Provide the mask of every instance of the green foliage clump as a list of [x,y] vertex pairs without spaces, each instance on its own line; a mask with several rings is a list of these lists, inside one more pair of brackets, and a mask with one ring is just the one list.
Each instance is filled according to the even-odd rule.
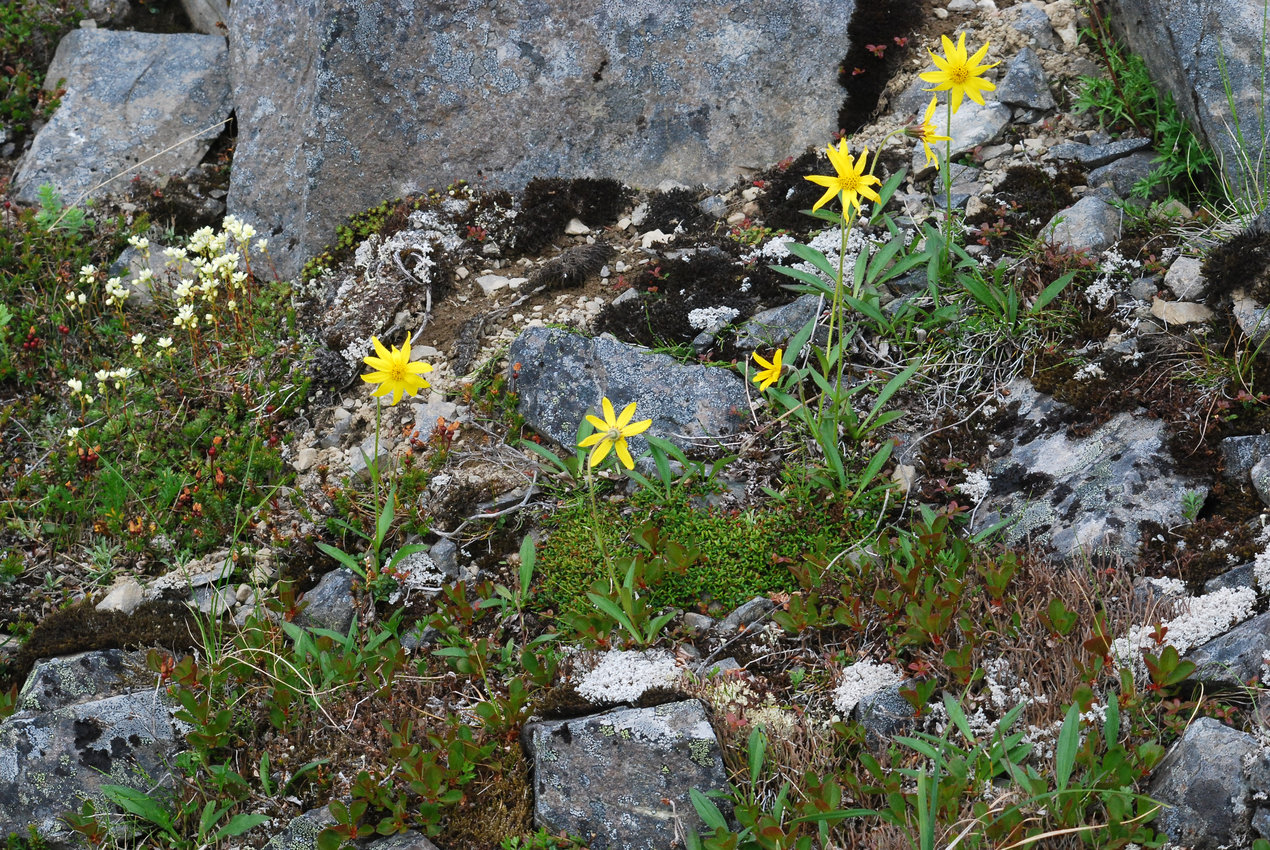
[[638,551],[631,539],[640,525],[654,524],[663,539],[701,550],[698,560],[682,573],[667,571],[656,586],[648,588],[650,606],[696,608],[713,602],[729,610],[756,596],[791,589],[794,584],[787,564],[843,545],[844,539],[855,531],[837,501],[807,493],[779,506],[737,513],[709,507],[699,496],[681,492],[668,497],[642,492],[632,499],[632,511],[624,513],[611,503],[601,504],[598,527],[594,522],[589,504],[582,500],[569,505],[555,515],[555,528],[539,554],[539,570],[543,583],[542,600],[563,609],[585,607],[586,591],[596,579],[605,575],[604,559],[597,545],[597,532],[603,539],[606,550],[620,557]]
[[7,127],[15,136],[26,133],[35,119],[48,117],[59,104],[58,92],[43,90],[44,73],[58,39],[76,26],[83,13],[82,5],[66,0],[42,0],[38,2],[16,2],[0,4],[0,127]]

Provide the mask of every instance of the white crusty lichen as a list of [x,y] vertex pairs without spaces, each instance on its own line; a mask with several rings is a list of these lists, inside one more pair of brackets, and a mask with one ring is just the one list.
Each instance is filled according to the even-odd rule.
[[584,698],[593,703],[606,703],[627,702],[636,700],[648,690],[673,684],[680,675],[680,668],[674,657],[667,652],[654,650],[644,652],[615,650],[605,654],[594,668],[582,676],[576,687],[577,692]]
[[[1180,655],[1218,636],[1252,616],[1256,607],[1256,590],[1248,587],[1224,588],[1199,596],[1180,600],[1178,604],[1180,614],[1162,624],[1166,630],[1162,645],[1173,646]],[[1135,672],[1143,672],[1141,656],[1143,650],[1157,652],[1161,649],[1156,639],[1157,631],[1154,625],[1134,625],[1126,636],[1115,640],[1112,645],[1112,653],[1122,664],[1134,666]]]
[[833,693],[833,701],[836,709],[844,716],[849,714],[862,699],[893,685],[898,684],[904,680],[902,673],[892,665],[875,663],[867,658],[844,669],[838,686]]

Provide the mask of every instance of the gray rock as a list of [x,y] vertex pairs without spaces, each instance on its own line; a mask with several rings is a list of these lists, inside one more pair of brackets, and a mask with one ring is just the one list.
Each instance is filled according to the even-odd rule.
[[303,595],[302,600],[306,605],[294,620],[299,626],[324,628],[343,634],[347,633],[354,617],[354,602],[352,591],[355,575],[347,568],[340,568],[325,574],[316,586]]
[[1173,261],[1165,275],[1164,282],[1179,299],[1190,301],[1202,300],[1207,287],[1207,282],[1201,272],[1202,261],[1198,258],[1183,256],[1179,256]]
[[726,635],[731,635],[743,626],[748,626],[758,621],[775,607],[775,602],[765,597],[756,597],[736,608],[717,624],[716,630],[720,633]]
[[23,690],[22,702],[32,710],[23,710],[0,723],[0,833],[23,832],[32,823],[44,837],[54,842],[69,842],[73,835],[60,817],[87,797],[99,797],[101,784],[121,784],[152,794],[172,784],[168,766],[185,745],[165,696],[156,691],[151,680],[143,684],[126,671],[125,654],[110,651],[39,662]]
[[1253,467],[1263,459],[1270,456],[1270,435],[1262,434],[1224,438],[1218,445],[1223,459],[1222,474],[1225,479],[1237,483],[1246,483]]
[[1031,48],[1025,47],[1008,63],[1005,73],[995,92],[996,98],[1003,103],[1027,107],[1039,110],[1047,110],[1056,108],[1056,103],[1050,91],[1048,79],[1037,55]]
[[1248,785],[1244,777],[1244,761],[1259,753],[1260,749],[1254,737],[1226,726],[1213,718],[1203,717],[1189,726],[1183,735],[1171,748],[1152,776],[1147,793],[1153,799],[1167,804],[1152,826],[1167,833],[1173,842],[1195,850],[1213,850],[1226,846],[1245,846],[1251,814],[1247,806]]
[[329,810],[329,805],[309,810],[292,819],[281,833],[272,837],[266,845],[267,850],[316,850],[318,836],[327,827],[338,823]]
[[822,305],[822,296],[806,294],[787,304],[758,313],[738,327],[736,346],[743,351],[752,351],[761,347],[781,347],[810,321],[815,318]]
[[[996,100],[987,100],[982,106],[966,97],[957,113],[952,117],[951,132],[946,131],[948,125],[947,111],[942,105],[935,110],[931,123],[936,129],[936,135],[948,135],[952,137],[951,153],[953,157],[994,141],[1011,120],[1011,108]],[[912,161],[913,176],[922,176],[933,170],[933,166],[927,166],[924,148],[921,144],[916,144]],[[944,158],[945,143],[939,142],[932,146],[942,163]],[[924,114],[925,105],[921,107]]]
[[1265,613],[1244,622],[1225,634],[1211,640],[1187,654],[1186,658],[1196,663],[1198,669],[1191,675],[1192,680],[1232,686],[1242,688],[1250,679],[1260,676],[1264,653],[1270,649],[1270,613]]
[[216,25],[227,25],[229,18],[229,0],[181,0],[181,5],[189,18],[193,29],[197,32],[209,35],[223,36],[225,31]]
[[[1095,168],[1087,175],[1088,184],[1093,187],[1110,186],[1120,198],[1125,198],[1131,196],[1137,183],[1149,176],[1155,167],[1154,162],[1157,155],[1151,151],[1139,151],[1109,164]],[[1162,197],[1167,190],[1161,185],[1152,189],[1149,198],[1154,199]]]
[[[518,409],[530,426],[563,446],[573,446],[579,425],[587,413],[601,410],[601,397],[609,398],[618,414],[631,401],[637,402],[635,420],[653,419],[649,432],[687,449],[698,443],[713,444],[716,438],[737,432],[749,410],[744,381],[734,373],[724,368],[680,364],[667,355],[651,354],[646,349],[625,345],[605,337],[591,339],[556,328],[529,328],[512,343],[507,361],[522,364],[518,380],[520,399]],[[628,440],[631,453],[637,457],[648,445],[641,435]]]
[[1150,314],[1162,320],[1167,326],[1202,323],[1208,321],[1213,318],[1213,311],[1204,304],[1196,302],[1166,301],[1155,297],[1150,308]]
[[1232,311],[1237,323],[1253,349],[1260,349],[1270,337],[1270,309],[1257,301],[1240,288],[1232,292]]
[[859,700],[853,710],[853,717],[873,736],[880,739],[888,739],[900,734],[906,734],[916,726],[916,716],[911,704],[900,695],[900,690],[912,686],[912,682],[906,681],[891,685],[867,695]]
[[677,829],[701,831],[705,828],[688,797],[693,787],[704,793],[727,788],[727,774],[715,736],[701,702],[692,700],[643,709],[620,709],[577,719],[527,724],[522,736],[534,762],[535,824],[557,834],[563,832],[582,836],[593,850],[661,850],[672,845]]
[[1211,593],[1217,590],[1229,588],[1234,589],[1245,587],[1255,587],[1254,564],[1248,563],[1233,568],[1205,582],[1204,587],[1205,593]]
[[126,653],[118,648],[51,658],[40,661],[35,665],[19,693],[15,705],[17,713],[31,715],[55,710],[127,690],[153,686],[148,676],[142,675],[143,656],[137,653]]
[[436,845],[425,836],[412,830],[407,831],[375,840],[366,845],[366,850],[437,850]]
[[1192,489],[1207,494],[1207,487],[1200,482],[1186,480],[1173,470],[1163,447],[1163,422],[1123,412],[1084,438],[1072,439],[1066,434],[1065,406],[1038,392],[1022,379],[1010,382],[1011,398],[1019,401],[1016,422],[999,430],[994,439],[1010,450],[993,461],[990,472],[992,488],[981,507],[977,528],[987,527],[1009,516],[1006,539],[1012,544],[1028,541],[1050,546],[1060,558],[1081,557],[1083,553],[1134,558],[1140,539],[1139,524],[1148,520],[1170,528],[1183,522],[1178,494]]
[[119,191],[135,173],[160,174],[183,172],[198,164],[221,129],[231,110],[226,46],[223,38],[189,34],[167,35],[77,28],[61,40],[47,78],[50,83],[65,77],[67,91],[57,112],[38,133],[14,177],[15,196],[24,203],[35,204],[40,184],[51,183],[68,204],[103,191]]
[[451,540],[447,538],[441,538],[429,548],[428,553],[439,570],[447,577],[453,579],[459,579],[458,554],[457,545]]
[[284,277],[329,240],[343,219],[386,198],[475,177],[492,188],[521,188],[531,177],[603,175],[648,188],[665,179],[722,187],[744,169],[827,143],[837,126],[837,66],[846,51],[854,0],[811,0],[803,2],[712,0],[689,4],[583,2],[551,5],[525,0],[495,6],[410,0],[316,0],[303,15],[272,0],[234,0],[230,15],[231,63],[239,131],[228,207],[271,237],[270,247]]
[[1151,143],[1150,138],[1126,138],[1104,144],[1090,145],[1077,142],[1066,142],[1051,147],[1047,153],[1050,158],[1062,160],[1073,161],[1087,169],[1092,169],[1106,165],[1136,152],[1148,149]]
[[[128,0],[89,0],[84,6],[85,17],[94,21],[98,27],[109,29],[121,27],[126,24],[130,9]],[[55,83],[56,79],[49,81]]]
[[1058,212],[1042,230],[1042,234],[1050,238],[1058,247],[1075,252],[1088,252],[1095,255],[1100,254],[1117,241],[1120,231],[1121,213],[1103,200],[1094,196],[1086,196],[1072,206]]
[[702,633],[711,630],[717,621],[707,615],[694,612],[686,612],[683,617],[683,625],[686,630],[691,633]]
[[1270,506],[1270,458],[1260,460],[1250,471],[1250,477],[1254,488],[1264,505]]
[[[153,245],[147,253],[130,246],[125,248],[110,267],[110,276],[120,277],[122,284],[130,290],[124,305],[131,308],[146,307],[153,305],[155,293],[170,289],[167,285],[168,271],[163,253],[163,246]],[[145,270],[150,270],[152,277],[146,283],[138,282],[138,276]]]
[[1170,93],[1206,148],[1216,151],[1236,194],[1242,197],[1256,197],[1254,187],[1246,185],[1241,163],[1264,169],[1267,127],[1264,101],[1265,44],[1263,26],[1264,5],[1247,0],[1114,0],[1109,5],[1110,15],[1134,54],[1141,56],[1157,85]]
[[1047,14],[1038,6],[1030,2],[1020,2],[1006,12],[1011,12],[1017,17],[1009,23],[1011,27],[1028,37],[1030,43],[1036,47],[1051,50],[1056,49],[1058,45],[1058,40],[1053,31],[1053,27]]

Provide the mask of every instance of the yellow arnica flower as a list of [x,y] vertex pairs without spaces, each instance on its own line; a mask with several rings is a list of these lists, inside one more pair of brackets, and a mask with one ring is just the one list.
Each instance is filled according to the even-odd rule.
[[826,151],[831,163],[837,172],[836,176],[811,175],[805,178],[814,183],[826,187],[826,192],[813,207],[813,211],[818,209],[835,196],[841,196],[844,213],[848,212],[853,205],[858,212],[861,205],[861,196],[876,202],[880,200],[879,195],[871,188],[871,184],[881,183],[877,177],[865,173],[868,150],[864,149],[858,158],[854,162],[847,148],[846,141],[842,140],[838,149],[831,144]]
[[751,380],[759,385],[760,392],[766,391],[770,386],[779,380],[782,369],[782,351],[777,348],[770,362],[761,357],[756,351],[753,355],[753,359],[763,368],[754,375]]
[[430,383],[419,375],[433,372],[433,366],[423,362],[414,362],[410,360],[411,341],[409,333],[404,343],[400,348],[387,349],[376,337],[372,337],[372,342],[378,355],[364,358],[365,364],[375,371],[362,375],[364,381],[379,385],[371,394],[376,397],[389,396],[390,404],[395,404],[407,394],[414,396],[421,389],[430,387]]
[[626,439],[644,432],[651,426],[651,419],[631,423],[637,403],[632,402],[625,407],[619,417],[615,415],[612,403],[605,396],[602,400],[604,419],[588,414],[585,419],[596,428],[596,432],[580,441],[579,448],[588,448],[593,447],[588,459],[588,467],[593,467],[602,462],[610,450],[614,450],[621,463],[628,469],[633,469],[634,463],[627,446]]
[[945,56],[941,57],[931,52],[931,57],[938,70],[922,73],[920,79],[937,85],[928,91],[949,91],[951,95],[951,107],[954,115],[959,109],[964,95],[982,106],[985,102],[981,91],[995,91],[995,84],[983,78],[984,72],[998,64],[980,65],[980,61],[986,56],[990,46],[987,42],[972,56],[967,58],[965,43],[965,33],[961,33],[956,47],[947,36],[941,36]]
[[950,141],[950,137],[937,135],[937,130],[933,123],[933,115],[937,105],[937,99],[933,96],[921,122],[911,127],[906,133],[922,142],[925,152],[927,165],[934,164],[936,170],[940,168],[939,160],[933,151],[931,146],[932,142]]

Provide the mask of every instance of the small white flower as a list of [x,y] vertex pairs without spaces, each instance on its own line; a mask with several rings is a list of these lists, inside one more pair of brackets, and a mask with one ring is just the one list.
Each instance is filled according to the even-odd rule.
[[138,333],[131,336],[131,341],[132,345],[137,346],[141,346],[146,340],[146,336],[142,333]]
[[256,241],[254,245],[254,249],[259,252],[264,252],[267,247],[267,240],[262,238]]
[[106,382],[111,376],[107,370],[101,369],[95,372],[94,376],[98,382]]
[[161,349],[168,349],[172,347],[173,341],[171,337],[164,336],[158,339],[157,344]]
[[97,267],[90,264],[88,264],[81,267],[80,272],[81,278],[87,279],[91,279],[95,277],[98,271]]
[[76,439],[80,431],[79,427],[71,427],[66,430],[66,436],[72,441]]
[[78,379],[73,378],[66,381],[66,383],[73,393],[77,395],[82,393],[83,387],[82,381]]
[[129,244],[135,249],[148,252],[150,244],[148,238],[141,236],[131,236],[128,240]]

